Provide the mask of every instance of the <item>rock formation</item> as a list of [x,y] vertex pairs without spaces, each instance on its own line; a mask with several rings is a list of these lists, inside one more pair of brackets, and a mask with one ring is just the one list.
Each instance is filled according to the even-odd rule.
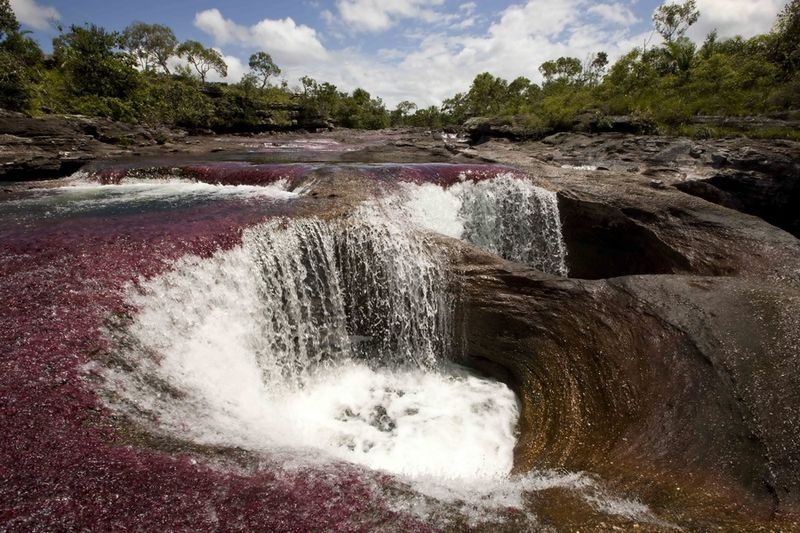
[[[733,154],[750,154],[746,164],[740,156],[720,161],[714,143],[690,143],[661,139],[578,137],[590,150],[572,149],[565,154],[572,164],[603,165],[617,170],[562,169],[544,166],[530,156],[558,163],[547,143],[530,148],[504,144],[477,146],[476,155],[490,160],[520,164],[558,189],[571,278],[558,280],[465,248],[459,260],[464,298],[460,309],[465,362],[514,384],[524,406],[516,468],[544,465],[597,472],[638,493],[663,517],[689,529],[723,528],[795,528],[800,501],[800,376],[792,370],[800,363],[800,240],[759,219],[682,194],[694,176],[717,173],[719,165],[745,167],[777,182],[796,182],[798,145],[790,142],[774,147],[743,148],[740,142],[722,142]],[[652,157],[630,161],[630,151],[614,161],[607,156],[629,143],[652,145],[661,149]],[[782,193],[746,195],[743,203],[790,202]],[[674,185],[653,188],[653,174]],[[619,171],[625,165],[638,165],[636,171]],[[559,145],[577,142],[572,136],[563,138]],[[707,154],[699,163],[693,154]]]

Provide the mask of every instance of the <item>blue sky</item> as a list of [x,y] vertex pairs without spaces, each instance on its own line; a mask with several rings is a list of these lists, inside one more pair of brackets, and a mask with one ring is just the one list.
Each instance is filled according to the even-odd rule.
[[[521,75],[540,82],[538,66],[545,61],[567,54],[584,60],[602,49],[613,59],[637,46],[658,44],[658,38],[651,30],[651,15],[662,1],[658,0],[242,0],[11,0],[11,5],[24,27],[29,29],[46,50],[58,32],[56,27],[91,22],[112,30],[121,30],[135,20],[169,25],[180,40],[196,39],[221,51],[229,66],[228,82],[236,82],[247,69],[247,59],[253,52],[266,49],[283,70],[283,76],[293,87],[303,75],[334,83],[343,91],[363,87],[374,96],[381,96],[390,107],[407,98],[422,106],[438,105],[443,99],[468,88],[475,75],[486,70],[509,80]],[[689,35],[699,41],[715,27],[722,36],[749,36],[767,31],[786,0],[696,0],[702,16]]]

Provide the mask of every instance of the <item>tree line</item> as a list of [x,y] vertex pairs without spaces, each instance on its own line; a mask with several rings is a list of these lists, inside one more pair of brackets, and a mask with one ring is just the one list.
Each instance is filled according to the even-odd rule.
[[0,0],[0,108],[40,115],[45,114],[77,114],[106,117],[116,120],[220,131],[248,131],[295,127],[299,124],[320,127],[384,128],[390,125],[390,114],[381,100],[359,88],[348,94],[330,84],[303,77],[302,88],[289,88],[286,82],[278,79],[281,71],[267,51],[255,52],[249,59],[250,71],[237,83],[210,83],[209,76],[213,73],[222,78],[227,77],[227,65],[219,52],[191,39],[180,43],[171,28],[163,25],[135,22],[120,32],[109,31],[94,24],[72,25],[53,40],[53,54],[45,55],[37,43],[22,31],[8,0]]
[[713,30],[699,46],[686,36],[686,32],[700,17],[694,0],[676,4],[663,4],[653,15],[654,31],[664,39],[660,45],[633,49],[610,66],[606,52],[599,52],[584,60],[573,57],[562,57],[544,62],[538,67],[544,81],[539,85],[522,76],[509,81],[488,73],[478,74],[467,92],[457,94],[445,100],[438,117],[442,124],[461,124],[473,117],[513,118],[515,123],[535,134],[574,128],[579,122],[589,120],[599,129],[616,115],[627,115],[678,133],[696,133],[687,128],[693,117],[707,115],[728,117],[762,115],[775,115],[800,119],[800,0],[791,0],[780,12],[771,31],[748,39],[737,37],[722,39]]
[[685,35],[700,16],[694,0],[661,5],[653,16],[654,31],[664,39],[658,46],[635,48],[610,65],[608,55],[601,50],[587,58],[559,57],[540,64],[541,85],[521,76],[509,82],[488,72],[477,75],[468,90],[446,99],[441,106],[419,108],[411,101],[402,101],[393,110],[361,88],[346,93],[330,83],[303,77],[298,87],[289,87],[267,50],[258,52],[249,57],[250,71],[237,83],[209,83],[208,78],[212,72],[224,79],[228,67],[219,52],[192,40],[179,43],[170,27],[136,21],[119,33],[90,24],[68,27],[53,41],[53,53],[47,56],[21,28],[7,0],[0,0],[0,107],[34,114],[61,113],[103,116],[118,120],[221,131],[254,130],[303,126],[375,129],[398,125],[435,128],[462,124],[475,116],[513,120],[534,134],[569,129],[589,115],[597,126],[615,115],[631,115],[666,127],[679,128],[698,115],[740,116],[787,113],[800,109],[800,0],[788,1],[769,32],[747,39],[739,37],[721,39],[712,31],[699,46]]

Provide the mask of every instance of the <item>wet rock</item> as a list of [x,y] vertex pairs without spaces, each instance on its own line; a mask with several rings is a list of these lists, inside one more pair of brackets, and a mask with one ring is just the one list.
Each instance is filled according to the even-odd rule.
[[[747,199],[792,199],[783,188],[760,194],[760,184],[734,194],[732,186],[713,188],[713,180],[683,180],[686,175],[720,179],[707,154],[726,154],[727,174],[764,176],[766,168],[790,169],[800,153],[795,142],[778,148],[777,164],[767,163],[764,145],[746,147],[744,141],[704,142],[694,158],[685,144],[670,173],[659,173],[659,181],[676,187],[651,187],[652,153],[666,153],[672,140],[609,137],[601,145],[564,136],[558,140],[560,154],[615,153],[638,161],[642,171],[626,172],[612,161],[612,172],[591,175],[571,169],[550,169],[521,157],[528,147],[503,152],[487,144],[475,148],[486,157],[523,166],[533,175],[545,175],[558,196],[571,279],[557,279],[470,249],[462,249],[458,265],[460,302],[457,315],[463,362],[510,383],[522,401],[521,436],[516,452],[517,468],[567,468],[597,472],[622,490],[636,493],[661,517],[687,529],[725,529],[792,528],[800,511],[800,378],[792,369],[800,363],[800,240],[758,219],[735,211]],[[713,194],[719,206],[683,193],[684,189],[698,196]]]
[[[800,362],[793,342],[784,340],[799,328],[800,292],[747,280],[677,276],[631,277],[596,281],[558,280],[472,256],[462,270],[464,298],[459,313],[465,362],[512,384],[522,402],[521,437],[516,452],[516,468],[565,468],[598,472],[619,486],[636,491],[661,516],[692,529],[695,520],[769,521],[775,511],[797,513],[800,478],[800,416],[798,410],[800,378],[789,370]],[[764,321],[776,320],[777,335],[764,335]]]

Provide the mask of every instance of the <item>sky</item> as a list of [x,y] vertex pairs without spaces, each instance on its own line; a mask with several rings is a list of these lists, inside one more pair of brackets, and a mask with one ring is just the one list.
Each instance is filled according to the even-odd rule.
[[[247,63],[250,54],[262,50],[270,53],[290,86],[297,86],[302,75],[330,82],[346,92],[360,87],[379,97],[391,108],[404,99],[423,107],[440,104],[442,100],[467,89],[476,75],[485,71],[510,80],[522,75],[540,83],[539,64],[564,55],[585,60],[604,50],[612,61],[635,47],[657,45],[661,38],[652,31],[652,15],[662,0],[224,0],[9,0],[20,23],[48,51],[60,27],[90,22],[111,30],[121,30],[134,21],[164,24],[172,28],[179,40],[194,39],[221,52],[228,65],[227,82],[236,83],[248,70]],[[751,36],[768,31],[786,0],[696,0],[701,16],[688,35],[699,43],[715,28],[721,37]]]

